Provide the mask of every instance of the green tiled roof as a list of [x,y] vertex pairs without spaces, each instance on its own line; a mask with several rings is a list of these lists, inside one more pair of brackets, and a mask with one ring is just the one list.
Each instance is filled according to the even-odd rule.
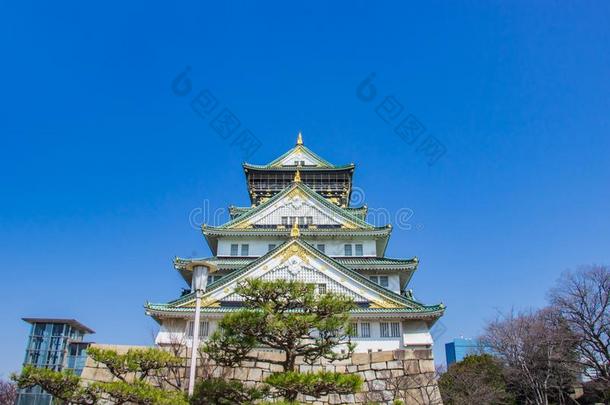
[[[371,229],[353,228],[355,229],[343,228],[300,228],[300,232],[304,237],[311,236],[376,236],[387,237],[391,232],[391,226],[386,226],[382,227],[374,227]],[[290,228],[226,228],[203,225],[202,230],[205,235],[218,236],[279,236],[288,237],[290,234]]]
[[253,209],[255,207],[242,207],[230,206],[229,208],[229,212],[231,219],[234,219],[239,216],[243,214],[248,212],[248,211]]
[[[333,259],[347,267],[354,269],[375,269],[379,268],[386,269],[405,269],[407,268],[412,269],[416,268],[418,263],[417,259],[404,259],[369,257],[342,257]],[[257,258],[237,257],[219,257],[213,256],[205,258],[182,258],[176,257],[174,260],[174,266],[178,269],[183,269],[189,263],[193,261],[208,261],[216,264],[221,269],[237,269],[247,265]]]
[[234,225],[251,217],[257,213],[273,204],[291,192],[295,189],[298,189],[311,198],[317,201],[336,215],[357,225],[364,229],[375,229],[373,225],[367,223],[349,210],[343,209],[332,203],[301,182],[293,182],[291,186],[286,188],[269,199],[230,221],[215,228],[222,229],[226,229]]
[[317,166],[280,166],[258,165],[246,163],[241,164],[245,170],[254,170],[277,171],[294,171],[298,168],[301,172],[314,171],[332,171],[351,170],[355,168],[355,165],[352,163],[344,165],[333,165],[329,167]]
[[[442,304],[431,306],[423,306],[416,308],[409,308],[405,307],[401,308],[357,308],[351,311],[349,311],[353,314],[371,313],[373,314],[377,313],[381,314],[398,313],[426,314],[436,315],[440,316],[446,307]],[[176,307],[170,304],[162,303],[146,303],[145,307],[147,310],[172,313],[187,313],[194,312],[194,307]],[[239,307],[204,307],[201,312],[208,313],[228,313],[237,311],[243,308]]]
[[343,209],[349,212],[353,215],[358,217],[363,220],[366,220],[366,217],[368,213],[368,207],[365,205],[361,207],[351,207],[345,208]]

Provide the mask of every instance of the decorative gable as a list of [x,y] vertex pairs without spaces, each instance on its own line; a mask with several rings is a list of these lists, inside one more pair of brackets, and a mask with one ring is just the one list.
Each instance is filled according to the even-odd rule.
[[332,166],[329,162],[323,159],[303,145],[302,134],[299,132],[297,139],[296,146],[273,161],[267,166],[272,167],[301,166],[310,166],[327,168]]
[[287,155],[282,157],[277,161],[272,164],[273,167],[282,166],[305,166],[328,167],[328,164],[318,157],[313,154],[303,147],[299,146],[290,151]]
[[333,226],[351,229],[360,228],[373,228],[367,223],[329,202],[301,183],[295,183],[292,187],[286,189],[248,213],[240,216],[222,227],[234,229],[283,225],[289,225],[295,221],[302,225]]
[[[241,301],[241,297],[234,293],[235,289],[240,282],[246,279],[253,278],[269,280],[280,279],[295,280],[324,286],[327,292],[335,292],[345,294],[353,298],[357,302],[366,303],[375,308],[399,308],[407,306],[404,298],[389,291],[379,288],[356,273],[346,269],[298,239],[293,239],[235,274],[234,277],[228,276],[226,281],[221,281],[216,285],[210,285],[211,289],[205,293],[203,297],[202,306],[222,306],[222,302],[236,302]],[[194,300],[188,300],[178,306],[183,307],[194,307]]]
[[[318,225],[338,225],[349,226],[346,220],[341,220],[329,210],[318,202],[296,189],[295,190],[277,201],[251,218],[250,222],[255,225],[286,225],[286,219],[291,217],[302,218],[302,223],[306,223]],[[290,219],[287,223],[290,224]]]
[[[367,303],[368,301],[366,297],[351,290],[339,281],[346,278],[340,277],[338,281],[327,273],[318,269],[303,261],[297,257],[292,257],[288,262],[264,274],[261,279],[267,281],[271,281],[279,279],[298,281],[316,285],[319,292],[329,292],[342,294],[350,297],[356,302]],[[241,297],[236,294],[232,294],[225,299],[228,301],[241,301]]]

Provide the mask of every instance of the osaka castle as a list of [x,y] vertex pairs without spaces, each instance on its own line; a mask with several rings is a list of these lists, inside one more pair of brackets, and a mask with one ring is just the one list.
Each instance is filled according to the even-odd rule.
[[[429,329],[443,314],[445,305],[425,305],[415,300],[409,285],[418,264],[418,258],[389,258],[385,253],[392,231],[392,225],[376,226],[366,222],[367,206],[351,206],[350,201],[355,164],[333,165],[305,147],[300,132],[295,147],[266,165],[244,163],[243,167],[251,206],[245,207],[229,206],[230,221],[218,226],[202,225],[202,232],[212,256],[203,258],[175,258],[174,267],[190,288],[190,292],[168,303],[145,303],[146,312],[160,324],[160,330],[156,337],[156,344],[163,345],[180,343],[191,345],[194,329],[199,329],[200,339],[205,340],[214,330],[223,316],[241,307],[242,298],[235,293],[236,286],[247,278],[296,280],[315,285],[318,294],[333,292],[351,296],[358,307],[351,312],[355,331],[352,341],[357,344],[356,352],[402,349],[429,348],[433,343]],[[194,328],[197,294],[200,302],[200,328]]]

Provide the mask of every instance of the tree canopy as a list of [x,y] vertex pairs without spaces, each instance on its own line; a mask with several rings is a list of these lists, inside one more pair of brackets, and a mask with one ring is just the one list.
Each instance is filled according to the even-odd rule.
[[308,363],[323,359],[331,361],[348,358],[353,353],[354,347],[350,339],[351,327],[349,320],[349,311],[356,307],[351,298],[333,293],[317,294],[314,285],[295,281],[283,280],[266,281],[255,279],[246,281],[237,286],[236,293],[243,298],[244,308],[223,318],[219,324],[219,328],[211,337],[204,347],[204,351],[219,364],[235,367],[245,360],[256,360],[252,353],[257,348],[272,348],[284,354],[284,360],[269,360],[269,362],[281,365],[284,371],[280,373],[275,373],[266,379],[267,383],[288,400],[294,400],[299,393],[317,397],[330,393],[351,393],[359,389],[362,383],[361,378],[355,375],[348,375],[325,372],[300,374],[296,369],[296,360],[298,356]]

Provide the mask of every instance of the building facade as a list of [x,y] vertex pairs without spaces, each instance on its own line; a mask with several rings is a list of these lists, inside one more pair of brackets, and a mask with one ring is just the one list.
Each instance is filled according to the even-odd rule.
[[449,366],[452,364],[463,360],[466,356],[479,353],[483,350],[480,344],[476,339],[466,338],[454,338],[453,341],[445,344],[445,350],[447,366]]
[[[95,333],[93,330],[73,319],[37,318],[22,318],[26,322],[32,325],[29,334],[25,357],[23,365],[51,369],[55,371],[70,370],[79,376],[85,366],[86,358],[86,350],[90,343],[84,341],[85,335]],[[53,399],[51,395],[41,390],[39,386],[28,389],[20,390],[16,405],[46,405],[51,404]]]
[[193,280],[194,269],[204,269],[208,278],[196,288],[203,291],[199,334],[202,340],[210,335],[225,314],[239,309],[242,298],[233,292],[237,285],[246,278],[296,280],[317,285],[318,293],[334,292],[351,296],[358,305],[351,315],[356,332],[353,338],[357,352],[365,352],[411,348],[415,349],[430,348],[433,343],[429,330],[445,311],[443,304],[425,305],[415,300],[408,285],[418,266],[418,258],[389,258],[384,255],[392,230],[391,225],[375,226],[366,222],[367,206],[350,206],[354,164],[337,166],[323,159],[306,147],[299,133],[296,146],[266,165],[243,164],[251,207],[230,207],[230,221],[220,226],[202,225],[203,235],[212,253],[211,258],[175,258],[174,267],[191,287],[191,292],[167,303],[146,303],[145,309],[161,326],[155,342],[162,345],[179,343],[189,345],[192,341],[196,294]]

